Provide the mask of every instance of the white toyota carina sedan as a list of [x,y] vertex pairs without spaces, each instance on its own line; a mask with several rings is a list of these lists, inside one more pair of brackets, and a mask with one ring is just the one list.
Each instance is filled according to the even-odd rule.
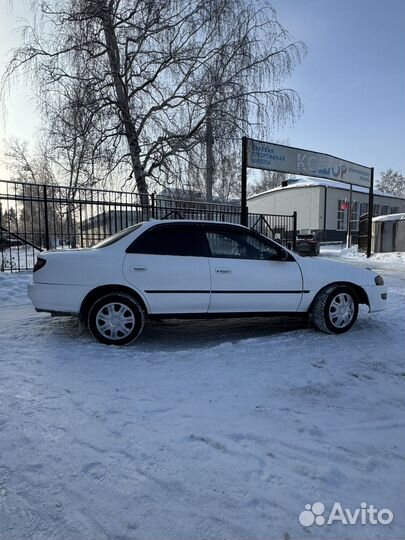
[[87,249],[42,252],[37,260],[28,293],[37,311],[45,311],[55,315],[76,315],[86,322],[93,336],[104,344],[125,345],[138,338],[142,331],[146,318],[158,318],[219,317],[278,314],[308,314],[316,327],[322,331],[339,334],[349,330],[356,321],[359,303],[368,305],[370,311],[379,311],[385,308],[387,293],[382,277],[367,269],[361,269],[342,263],[301,257],[258,233],[242,226],[220,222],[171,220],[138,223]]

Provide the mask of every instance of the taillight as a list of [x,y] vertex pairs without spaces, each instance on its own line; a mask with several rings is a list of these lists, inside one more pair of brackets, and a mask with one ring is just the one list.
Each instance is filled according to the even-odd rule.
[[46,259],[39,257],[37,257],[37,259],[33,269],[33,272],[35,272],[39,270],[44,267],[46,263]]

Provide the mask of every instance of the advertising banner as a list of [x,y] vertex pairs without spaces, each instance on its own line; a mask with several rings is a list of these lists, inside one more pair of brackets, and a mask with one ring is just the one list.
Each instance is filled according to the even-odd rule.
[[322,178],[370,188],[371,180],[371,168],[360,165],[326,154],[309,151],[292,147],[265,142],[247,139],[247,148],[246,163],[247,167]]

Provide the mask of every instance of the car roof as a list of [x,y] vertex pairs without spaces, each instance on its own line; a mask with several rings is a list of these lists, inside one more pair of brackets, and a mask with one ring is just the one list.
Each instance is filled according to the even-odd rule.
[[229,225],[238,227],[249,228],[245,226],[238,223],[228,222],[216,220],[210,220],[188,219],[164,219],[160,220],[156,219],[151,219],[143,224],[150,226],[161,224],[186,224],[184,223],[191,224],[196,224],[219,225]]

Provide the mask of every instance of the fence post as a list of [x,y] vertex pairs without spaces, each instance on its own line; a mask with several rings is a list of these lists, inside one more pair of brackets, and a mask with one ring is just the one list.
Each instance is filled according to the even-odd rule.
[[292,248],[294,252],[296,248],[297,224],[297,211],[294,211],[293,214],[293,235]]
[[50,248],[49,228],[48,215],[48,206],[47,191],[47,187],[45,184],[43,187],[44,211],[44,215],[45,231],[45,246],[48,251]]
[[154,220],[155,217],[155,193],[152,193],[151,196],[151,215]]
[[[80,238],[81,248],[85,247],[84,246],[83,231],[82,208],[82,204],[80,201],[79,206],[79,212],[80,230]],[[104,210],[103,211],[104,213]]]
[[247,137],[243,135],[242,140],[242,152],[241,175],[241,224],[248,227],[248,217],[247,194]]

